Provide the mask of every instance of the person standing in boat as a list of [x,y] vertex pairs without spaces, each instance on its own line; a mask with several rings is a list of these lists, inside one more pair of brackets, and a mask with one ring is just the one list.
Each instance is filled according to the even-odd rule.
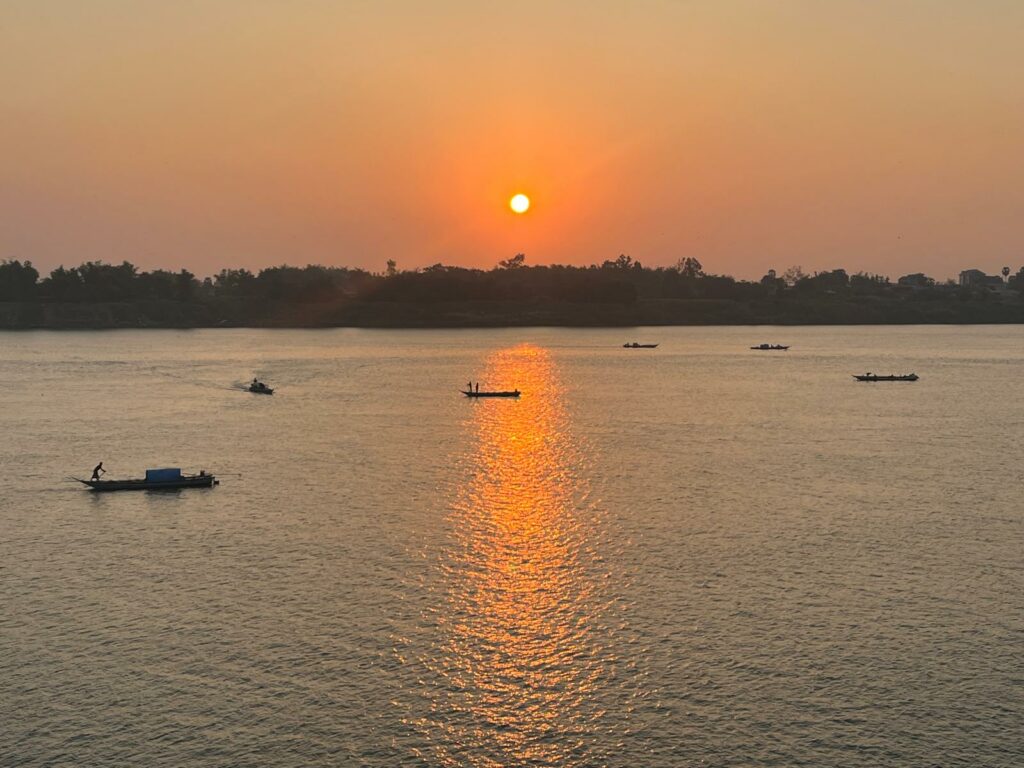
[[96,466],[93,470],[91,480],[96,481],[100,480],[100,475],[106,473],[101,460]]
[[475,390],[478,394],[479,392],[479,382],[477,382],[475,386]]
[[468,392],[472,392],[473,390],[473,385],[471,381],[467,383],[467,390]]

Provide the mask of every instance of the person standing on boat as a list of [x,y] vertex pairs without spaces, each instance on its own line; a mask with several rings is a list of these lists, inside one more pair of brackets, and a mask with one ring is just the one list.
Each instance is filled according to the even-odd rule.
[[471,381],[467,383],[467,390],[468,392],[472,392],[473,390],[473,385]]
[[101,460],[93,470],[91,480],[96,481],[100,480],[100,475],[106,473]]
[[479,382],[477,382],[475,386],[475,390],[478,394],[479,392]]

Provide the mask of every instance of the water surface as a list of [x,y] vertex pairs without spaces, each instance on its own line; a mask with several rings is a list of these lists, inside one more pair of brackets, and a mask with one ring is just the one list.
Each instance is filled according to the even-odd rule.
[[[0,457],[7,472],[0,488],[0,764],[9,765],[874,766],[1010,766],[1024,763],[1024,582],[1019,470],[1024,413],[1024,328],[974,327],[551,329],[468,331],[139,331],[0,334]],[[115,477],[162,465],[216,471],[223,485],[210,491],[96,495],[63,478],[86,475],[100,459]],[[469,380],[524,391],[520,400],[469,401],[457,392]],[[850,373],[918,372],[917,383],[856,383]],[[249,395],[240,388],[255,375],[278,389],[273,397]],[[762,341],[793,344],[788,352],[751,352]],[[657,350],[623,350],[633,340],[660,342]]]

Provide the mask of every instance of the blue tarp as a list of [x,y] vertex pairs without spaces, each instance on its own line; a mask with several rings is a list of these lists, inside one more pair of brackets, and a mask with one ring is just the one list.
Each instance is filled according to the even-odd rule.
[[162,468],[158,469],[146,469],[146,482],[162,482],[179,480],[181,477],[181,472],[180,468]]

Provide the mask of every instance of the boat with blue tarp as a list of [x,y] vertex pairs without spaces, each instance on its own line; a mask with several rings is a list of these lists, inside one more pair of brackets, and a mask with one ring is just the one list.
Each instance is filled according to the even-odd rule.
[[155,469],[146,469],[145,478],[116,480],[101,480],[97,479],[85,480],[78,478],[74,479],[96,491],[159,490],[172,490],[186,488],[209,488],[220,483],[214,475],[203,470],[196,474],[183,474],[180,468],[159,468]]

